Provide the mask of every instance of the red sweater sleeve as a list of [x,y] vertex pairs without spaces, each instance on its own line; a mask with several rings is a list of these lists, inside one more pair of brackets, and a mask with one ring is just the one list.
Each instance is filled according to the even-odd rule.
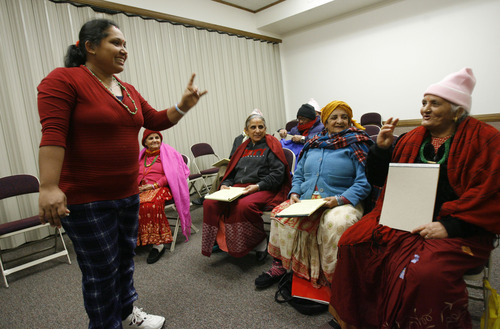
[[75,106],[77,97],[77,93],[75,87],[67,77],[65,70],[57,69],[49,74],[46,78],[44,78],[38,87],[38,108],[40,119],[42,126],[42,137],[40,146],[44,146],[49,145],[66,147],[66,142],[72,110]]

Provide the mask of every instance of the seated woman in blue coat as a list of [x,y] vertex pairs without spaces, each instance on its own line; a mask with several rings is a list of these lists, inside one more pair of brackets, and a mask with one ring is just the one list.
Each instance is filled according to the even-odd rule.
[[[274,257],[271,269],[257,278],[254,282],[258,288],[265,288],[276,282],[290,269],[298,276],[311,282],[314,287],[329,286],[335,268],[337,256],[337,243],[342,233],[361,218],[363,214],[362,201],[369,195],[371,188],[365,175],[365,164],[369,146],[373,143],[362,127],[354,120],[351,108],[343,101],[332,101],[321,110],[321,116],[325,129],[306,143],[293,178],[289,199],[273,209],[268,253]],[[308,217],[278,218],[274,215],[299,200],[321,198],[327,201],[325,205]]]

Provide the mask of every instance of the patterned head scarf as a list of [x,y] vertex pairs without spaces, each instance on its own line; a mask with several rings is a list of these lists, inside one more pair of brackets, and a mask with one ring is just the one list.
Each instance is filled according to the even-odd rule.
[[349,117],[352,124],[353,125],[357,128],[362,130],[366,129],[358,123],[353,118],[353,114],[352,110],[348,104],[342,101],[333,101],[331,102],[321,109],[321,120],[324,125],[326,125],[326,122],[328,118],[334,110],[338,108],[342,109],[346,111]]

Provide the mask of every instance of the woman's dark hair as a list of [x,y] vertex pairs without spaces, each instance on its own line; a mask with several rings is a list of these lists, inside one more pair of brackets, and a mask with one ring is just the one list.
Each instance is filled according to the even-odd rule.
[[85,23],[82,27],[79,33],[79,37],[78,46],[75,44],[69,46],[64,59],[64,63],[65,67],[77,67],[85,63],[87,54],[85,46],[86,41],[89,41],[91,44],[96,46],[100,44],[101,40],[107,37],[108,33],[104,32],[111,26],[119,28],[117,24],[110,20],[106,19],[95,19]]

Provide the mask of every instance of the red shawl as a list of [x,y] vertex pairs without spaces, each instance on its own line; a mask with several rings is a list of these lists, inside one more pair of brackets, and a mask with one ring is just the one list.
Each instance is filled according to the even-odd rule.
[[[267,144],[272,152],[277,156],[280,161],[284,163],[285,167],[285,179],[283,183],[282,188],[277,192],[275,198],[271,201],[279,200],[279,203],[287,199],[289,192],[291,188],[291,182],[290,169],[283,150],[281,143],[274,137],[268,134],[265,135]],[[242,143],[236,150],[232,157],[225,174],[221,182],[225,180],[235,167],[242,155],[245,149],[251,140],[249,139]]]
[[[459,199],[443,203],[437,219],[450,215],[464,221],[481,227],[496,234],[500,234],[500,222],[498,218],[500,211],[500,132],[495,128],[472,117],[469,117],[459,125],[451,145],[448,161],[448,179]],[[384,197],[383,191],[374,209],[349,230],[342,235],[339,245],[349,245],[371,240],[374,230],[378,225]],[[421,145],[428,132],[424,127],[420,126],[404,135],[397,144],[392,156],[392,162],[403,163],[414,163]],[[379,225],[380,231],[385,242],[391,238],[394,232],[391,228]]]

